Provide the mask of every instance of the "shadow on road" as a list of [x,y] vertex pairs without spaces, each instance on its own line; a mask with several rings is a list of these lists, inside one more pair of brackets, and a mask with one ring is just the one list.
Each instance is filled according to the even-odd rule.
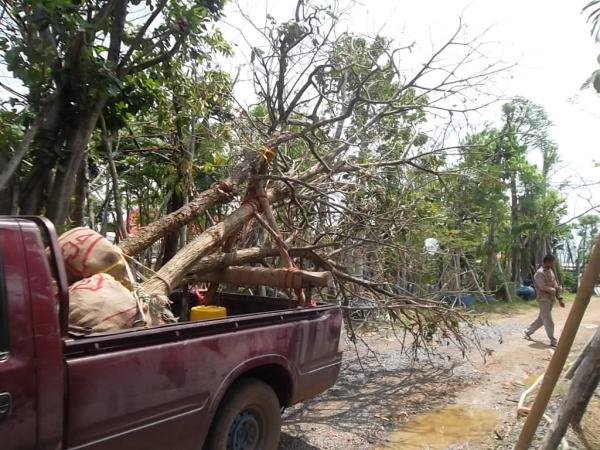
[[422,411],[424,404],[428,408],[451,402],[461,382],[465,382],[459,367],[464,361],[457,362],[446,359],[435,364],[420,363],[407,366],[396,361],[376,362],[366,366],[364,372],[355,361],[345,361],[340,377],[336,385],[323,395],[288,410],[284,416],[280,450],[300,450],[354,448],[368,448],[372,444],[381,440],[390,432],[406,421],[409,417]]
[[320,450],[319,448],[307,443],[300,437],[295,437],[290,435],[286,433],[282,433],[280,441],[280,449],[284,449],[307,450]]
[[548,345],[540,342],[535,341],[537,342],[533,342],[528,345],[530,348],[542,350],[546,350],[552,348]]

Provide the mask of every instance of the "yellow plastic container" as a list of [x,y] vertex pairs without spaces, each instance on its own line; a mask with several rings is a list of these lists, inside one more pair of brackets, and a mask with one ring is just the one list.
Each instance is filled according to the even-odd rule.
[[190,316],[190,320],[193,321],[214,319],[226,317],[227,315],[227,308],[223,307],[211,305],[203,305],[199,306],[191,307]]

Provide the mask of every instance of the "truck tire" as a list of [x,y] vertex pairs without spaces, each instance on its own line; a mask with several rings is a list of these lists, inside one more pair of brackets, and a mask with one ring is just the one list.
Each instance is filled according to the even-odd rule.
[[205,450],[277,450],[279,442],[281,427],[281,417],[279,399],[271,387],[267,384],[255,378],[245,377],[236,382],[228,391],[221,403],[213,421],[205,446]]

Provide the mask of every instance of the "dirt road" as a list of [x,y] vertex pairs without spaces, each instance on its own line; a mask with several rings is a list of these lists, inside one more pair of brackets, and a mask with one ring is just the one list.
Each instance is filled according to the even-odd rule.
[[[393,336],[365,335],[365,345],[359,346],[359,359],[352,348],[348,348],[343,370],[337,385],[321,397],[286,411],[280,450],[377,449],[498,449],[511,448],[511,440],[521,427],[516,421],[516,406],[520,393],[544,371],[551,353],[542,329],[533,336],[536,341],[530,343],[522,338],[522,329],[537,316],[537,310],[532,308],[506,316],[493,316],[489,325],[479,329],[483,344],[491,353],[484,362],[478,354],[468,354],[466,359],[454,348],[438,349],[435,356],[421,354],[415,364],[410,356],[401,354],[399,342]],[[592,299],[577,337],[572,359],[600,323],[600,299]],[[571,304],[564,309],[556,308],[554,314],[557,335],[561,332]]]

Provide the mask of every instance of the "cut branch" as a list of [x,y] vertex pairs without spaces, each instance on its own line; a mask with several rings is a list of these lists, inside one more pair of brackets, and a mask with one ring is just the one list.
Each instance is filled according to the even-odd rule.
[[121,242],[119,246],[124,253],[130,256],[134,256],[142,252],[163,237],[177,230],[182,226],[189,223],[204,213],[208,208],[231,201],[233,196],[236,191],[236,187],[228,179],[215,184],[210,188],[197,195],[195,199],[185,205],[176,211],[161,218],[140,229],[136,234],[129,237]]
[[195,281],[200,282],[227,283],[246,286],[267,286],[282,289],[298,289],[314,287],[330,287],[332,284],[332,277],[330,272],[312,272],[301,270],[292,270],[284,268],[242,267],[238,266],[232,266],[220,272],[214,272],[195,275]]

